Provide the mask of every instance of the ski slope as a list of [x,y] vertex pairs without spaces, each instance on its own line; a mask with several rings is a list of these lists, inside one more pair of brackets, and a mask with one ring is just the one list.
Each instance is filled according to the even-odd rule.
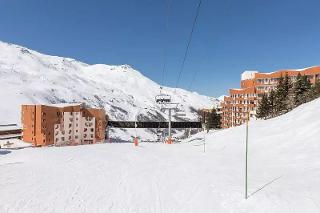
[[252,213],[299,213],[303,212],[318,213],[320,209],[320,146],[319,139],[320,127],[320,99],[299,107],[283,116],[265,121],[251,121],[249,131],[249,200],[244,199],[244,153],[245,126],[209,133],[206,137],[206,152],[203,154],[203,132],[182,143],[169,145],[157,143],[142,143],[138,148],[129,143],[121,143],[89,145],[70,147],[27,148],[22,150],[13,150],[9,153],[0,154],[0,212],[6,213],[79,212],[97,212],[122,213],[179,212]]

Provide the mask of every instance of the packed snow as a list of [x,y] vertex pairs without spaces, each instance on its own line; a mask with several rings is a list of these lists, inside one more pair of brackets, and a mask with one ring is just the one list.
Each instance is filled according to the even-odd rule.
[[320,211],[320,145],[319,141],[320,125],[320,99],[298,107],[284,116],[265,121],[249,121],[249,150],[248,185],[249,199],[244,199],[245,126],[210,132],[206,136],[206,150],[204,154],[203,131],[180,144],[141,143],[139,147],[134,147],[132,143],[111,143],[70,147],[27,148],[4,153],[0,155],[0,212],[8,213],[75,212],[114,212],[119,213],[142,212],[177,212],[254,213],[299,213],[304,212],[315,213]]
[[[141,73],[127,65],[122,65],[118,66],[99,64],[91,65],[80,62],[73,59],[46,55],[37,52],[17,45],[0,42],[0,98],[3,102],[0,106],[0,124],[15,123],[20,124],[20,111],[21,104],[45,104],[76,103],[84,103],[92,107],[99,107],[105,109],[111,120],[123,120],[132,121],[136,119],[143,120],[163,121],[167,119],[167,115],[160,111],[160,107],[155,102],[155,96],[160,93],[160,85],[145,77]],[[201,95],[178,88],[163,87],[162,92],[172,96],[174,102],[180,103],[180,110],[186,112],[186,117],[181,119],[192,120],[194,121],[198,119],[196,110],[202,108],[211,108],[217,105],[219,101],[217,99]],[[128,138],[133,132],[129,130],[121,130],[120,136]],[[149,138],[155,136],[149,131],[144,131],[144,137]]]

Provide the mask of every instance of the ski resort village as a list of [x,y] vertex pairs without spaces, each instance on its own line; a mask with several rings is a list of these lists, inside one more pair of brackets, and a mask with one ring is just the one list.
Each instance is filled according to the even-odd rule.
[[319,12],[320,3],[309,1],[302,4],[286,0],[282,2],[232,1],[224,2],[200,0],[184,1],[141,1],[133,3],[125,0],[98,2],[81,1],[75,2],[31,0],[27,2],[19,1],[0,1],[0,213],[101,213],[302,213],[320,213],[320,109]]

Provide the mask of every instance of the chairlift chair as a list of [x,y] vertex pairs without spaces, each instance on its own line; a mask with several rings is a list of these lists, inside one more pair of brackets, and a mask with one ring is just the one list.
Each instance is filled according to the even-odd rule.
[[171,96],[169,95],[163,94],[159,94],[161,95],[157,95],[155,98],[156,103],[161,103],[159,104],[164,103],[170,103],[171,101]]
[[180,107],[182,107],[182,104],[178,109],[175,114],[175,116],[180,117],[185,117],[186,115],[186,113],[184,109]]
[[180,112],[176,112],[175,116],[179,117],[183,117],[186,116],[186,113],[182,111],[178,111]]

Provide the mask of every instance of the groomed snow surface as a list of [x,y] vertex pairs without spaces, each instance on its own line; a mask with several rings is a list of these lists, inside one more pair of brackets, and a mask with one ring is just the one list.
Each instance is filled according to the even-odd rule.
[[112,212],[119,213],[182,212],[236,212],[297,213],[306,212],[311,213],[320,211],[320,144],[319,140],[320,126],[320,99],[302,106],[283,116],[268,121],[254,121],[250,123],[249,152],[249,200],[244,200],[244,179],[245,127],[243,126],[217,132],[212,132],[207,135],[206,152],[203,153],[202,132],[183,143],[170,145],[157,143],[143,143],[138,147],[134,147],[132,143],[120,143],[63,147],[28,148],[20,150],[13,150],[9,153],[2,150],[0,156],[0,212],[40,213],[45,212]]

